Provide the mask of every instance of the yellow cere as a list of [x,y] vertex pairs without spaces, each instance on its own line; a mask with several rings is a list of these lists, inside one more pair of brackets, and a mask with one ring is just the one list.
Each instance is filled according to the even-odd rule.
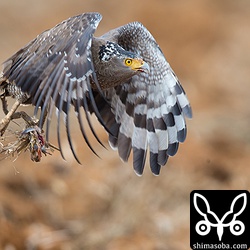
[[128,58],[124,60],[125,65],[130,67],[130,68],[134,70],[138,70],[139,69],[143,66],[144,62],[142,59],[136,59]]

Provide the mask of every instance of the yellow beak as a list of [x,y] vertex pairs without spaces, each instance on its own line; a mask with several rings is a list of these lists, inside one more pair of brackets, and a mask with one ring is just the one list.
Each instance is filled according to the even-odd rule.
[[133,59],[131,65],[130,64],[131,69],[142,72],[148,73],[150,70],[149,66],[146,62],[141,59]]

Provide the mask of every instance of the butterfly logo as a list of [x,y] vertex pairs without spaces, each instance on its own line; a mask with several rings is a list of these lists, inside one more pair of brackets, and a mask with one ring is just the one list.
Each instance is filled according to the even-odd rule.
[[[217,228],[217,234],[220,242],[221,242],[225,227],[229,227],[231,233],[236,236],[243,234],[245,230],[245,226],[243,222],[236,218],[243,212],[246,207],[247,203],[247,194],[243,193],[236,196],[231,203],[230,210],[223,215],[221,219],[212,211],[211,212],[209,203],[206,198],[202,195],[198,193],[194,193],[193,200],[194,206],[196,210],[204,219],[203,219],[196,223],[195,229],[198,234],[202,236],[208,235],[212,227]],[[243,199],[243,204],[241,208],[235,207],[236,203],[239,204],[241,199]],[[232,218],[229,222],[225,223],[226,219],[229,219]],[[198,199],[200,202],[200,208],[198,205]],[[203,210],[205,206],[205,211]]]

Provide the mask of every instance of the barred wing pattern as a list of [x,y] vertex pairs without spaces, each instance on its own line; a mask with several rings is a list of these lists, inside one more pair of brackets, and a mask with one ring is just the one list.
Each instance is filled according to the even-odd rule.
[[[143,73],[138,76],[134,76],[131,81],[110,90],[106,92],[107,98],[111,99],[112,111],[115,117],[115,121],[109,119],[108,125],[115,136],[110,135],[109,140],[112,147],[117,148],[120,156],[126,162],[132,149],[133,152],[133,165],[136,173],[140,176],[143,172],[148,147],[150,152],[150,166],[153,173],[157,175],[159,174],[161,166],[165,165],[169,156],[175,155],[178,149],[179,142],[183,142],[186,137],[187,128],[186,130],[185,116],[191,119],[192,115],[190,104],[180,83],[164,56],[158,45],[150,33],[142,24],[135,22],[121,27],[105,35],[115,37],[119,45],[141,56],[150,66],[150,74]],[[103,114],[108,116],[107,109]],[[116,126],[112,123],[116,122]]]
[[[46,141],[49,141],[49,130],[54,106],[58,112],[57,129],[58,147],[62,149],[60,134],[61,114],[64,114],[68,142],[75,158],[79,162],[72,143],[69,126],[69,109],[73,105],[77,116],[81,132],[90,149],[95,153],[89,141],[83,125],[80,108],[84,109],[85,117],[92,132],[98,141],[102,144],[95,132],[88,113],[94,113],[109,135],[109,140],[111,147],[118,148],[118,154],[126,162],[132,150],[133,154],[133,165],[136,173],[140,176],[143,172],[148,148],[150,152],[150,166],[153,173],[158,175],[161,167],[166,164],[169,156],[173,156],[177,152],[179,143],[184,141],[186,137],[186,128],[185,117],[192,117],[191,108],[184,91],[155,40],[146,28],[138,22],[128,24],[106,33],[102,38],[118,44],[126,50],[136,53],[149,65],[150,72],[136,75],[126,82],[121,82],[118,86],[109,88],[109,78],[105,83],[105,90],[101,90],[98,83],[93,61],[92,50],[93,35],[101,19],[101,15],[97,13],[86,13],[71,18],[44,32],[4,63],[4,77],[11,83],[15,83],[23,92],[28,94],[32,103],[35,107],[35,116],[41,106],[40,121],[40,128],[46,117]],[[97,55],[100,51],[94,51]]]
[[[40,119],[40,128],[48,112],[46,128],[46,140],[49,141],[49,130],[53,107],[56,106],[58,113],[57,131],[58,145],[61,150],[60,129],[60,117],[63,112],[64,115],[68,140],[72,151],[77,161],[79,162],[72,143],[69,128],[69,119],[68,114],[70,109],[70,105],[74,104],[75,109],[83,136],[88,145],[92,150],[95,153],[89,142],[82,123],[81,114],[78,110],[83,106],[92,132],[96,137],[98,141],[102,144],[96,135],[90,121],[88,111],[88,104],[90,104],[100,122],[105,126],[100,116],[95,104],[90,83],[90,78],[95,82],[97,90],[99,88],[92,60],[91,47],[93,35],[102,17],[99,13],[85,13],[68,19],[49,30],[44,32],[5,62],[4,67],[4,75],[10,82],[14,82],[24,92],[28,93],[32,98],[32,104],[35,105],[35,116],[39,107],[42,105]],[[92,101],[88,102],[87,97]],[[61,151],[62,157],[64,158],[62,150]]]

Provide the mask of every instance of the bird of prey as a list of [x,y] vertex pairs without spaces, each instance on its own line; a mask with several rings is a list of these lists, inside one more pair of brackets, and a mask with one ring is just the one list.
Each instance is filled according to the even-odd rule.
[[88,139],[80,110],[83,108],[88,125],[97,140],[101,143],[91,123],[90,114],[94,114],[109,135],[109,142],[112,148],[116,148],[121,159],[127,161],[132,151],[133,157],[133,166],[136,173],[142,175],[148,150],[149,152],[149,164],[153,174],[158,175],[162,166],[166,164],[169,157],[176,154],[179,143],[185,140],[187,131],[185,117],[192,118],[191,107],[184,91],[177,77],[166,60],[161,49],[149,31],[140,22],[132,22],[114,29],[99,37],[95,37],[94,33],[102,17],[99,13],[85,13],[70,18],[60,23],[51,29],[42,33],[8,59],[3,66],[3,74],[0,81],[1,97],[3,101],[8,95],[16,99],[16,105],[11,114],[7,114],[0,124],[2,134],[15,114],[16,110],[20,104],[34,104],[34,116],[39,116],[38,129],[46,125],[44,141],[49,141],[49,131],[52,114],[55,107],[57,116],[57,130],[58,146],[63,158],[62,145],[60,137],[61,115],[64,119],[68,141],[73,154],[78,162],[77,155],[72,144],[72,140],[69,129],[69,109],[73,107],[79,123],[79,130],[89,147],[95,152]]

